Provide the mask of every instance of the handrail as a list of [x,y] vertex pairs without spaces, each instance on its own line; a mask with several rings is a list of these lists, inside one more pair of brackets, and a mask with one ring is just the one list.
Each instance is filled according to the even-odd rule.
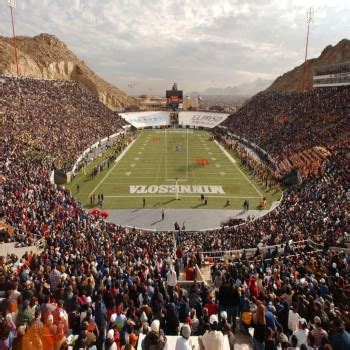
[[[280,248],[286,245],[287,241],[286,243],[276,244],[278,245],[264,246],[257,246],[256,248],[252,248],[233,250],[227,250],[207,251],[202,251],[198,253],[201,254],[221,254],[219,253],[228,254],[236,254],[244,251],[245,252],[255,252],[259,247],[259,250],[266,250],[277,247]],[[317,243],[313,241],[310,239],[305,239],[307,240],[303,240],[294,242],[290,242],[289,245],[297,245],[301,243],[310,242],[316,245],[323,246],[323,244]]]
[[[274,259],[272,258],[268,258],[266,259],[253,259],[248,260],[248,262],[252,262],[256,261],[260,262],[265,261],[270,261]],[[295,254],[288,255],[286,256],[282,256],[285,258],[297,257],[298,256],[302,254],[303,253],[297,253]],[[321,252],[324,250],[320,249],[316,249],[318,250],[313,250],[307,253],[314,253]],[[209,258],[216,259],[219,257],[206,257]],[[237,264],[238,263],[237,261],[233,261],[233,264]]]

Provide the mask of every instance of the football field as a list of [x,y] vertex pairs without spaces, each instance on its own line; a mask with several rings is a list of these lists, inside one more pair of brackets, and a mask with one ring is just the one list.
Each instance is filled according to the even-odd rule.
[[[211,133],[204,131],[196,131],[189,129],[164,129],[162,130],[146,130],[138,131],[138,136],[124,151],[111,166],[93,179],[87,175],[79,174],[68,186],[76,197],[87,207],[91,207],[89,197],[92,193],[103,194],[104,198],[103,208],[206,208],[241,209],[245,199],[249,200],[250,208],[254,209],[258,208],[261,197],[266,196],[269,206],[280,197],[280,192],[270,192],[246,170],[234,156],[213,140]],[[104,159],[104,156],[89,165],[90,169]],[[203,194],[207,200],[207,204],[202,203],[200,197]],[[77,183],[80,187],[80,192],[76,191]]]

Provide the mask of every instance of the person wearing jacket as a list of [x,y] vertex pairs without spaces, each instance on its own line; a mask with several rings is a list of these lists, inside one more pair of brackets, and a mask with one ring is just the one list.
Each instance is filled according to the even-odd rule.
[[160,321],[158,320],[154,320],[151,325],[151,331],[147,333],[146,337],[143,339],[142,346],[142,350],[147,350],[151,349],[158,350],[163,350],[167,349],[167,340],[160,328]]
[[336,317],[333,321],[333,329],[331,333],[330,332],[329,340],[331,345],[333,349],[340,350],[345,350],[350,349],[350,335],[345,329],[343,321],[340,317]]
[[225,341],[224,336],[222,332],[218,330],[218,319],[216,315],[211,315],[209,321],[210,325],[210,329],[202,336],[198,337],[198,342],[201,350],[229,350],[229,347],[225,346]]

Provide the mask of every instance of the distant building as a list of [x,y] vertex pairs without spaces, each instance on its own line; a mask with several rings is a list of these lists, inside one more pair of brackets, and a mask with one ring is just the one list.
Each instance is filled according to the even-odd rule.
[[198,110],[199,108],[199,100],[198,96],[194,96],[186,95],[183,102],[183,110]]
[[140,104],[140,109],[145,110],[159,110],[166,109],[167,105],[167,100],[164,98],[158,96],[144,95],[140,95],[138,99],[138,100]]
[[323,87],[349,86],[350,86],[350,61],[341,63],[325,65],[318,66],[314,68],[313,85],[314,88]]

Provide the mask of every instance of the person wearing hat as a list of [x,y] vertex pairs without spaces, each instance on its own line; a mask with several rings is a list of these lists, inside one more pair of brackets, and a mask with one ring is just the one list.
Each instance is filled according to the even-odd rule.
[[159,350],[165,349],[167,344],[167,340],[160,328],[160,321],[156,319],[151,324],[151,331],[148,332],[142,343],[142,350],[156,349]]
[[111,329],[107,332],[107,337],[105,341],[105,350],[116,350],[118,349],[117,344],[114,340],[114,331],[115,330]]
[[191,329],[189,325],[187,324],[186,324],[182,326],[180,333],[180,337],[177,339],[176,344],[175,350],[192,350],[192,345],[190,341]]
[[198,338],[198,342],[201,350],[209,350],[213,349],[220,350],[226,350],[224,339],[224,336],[222,332],[218,330],[218,319],[216,315],[215,314],[210,316],[209,321],[209,331],[206,331],[206,333]]
[[307,323],[305,319],[301,317],[298,323],[298,330],[296,330],[293,334],[297,339],[297,347],[299,347],[303,344],[307,345],[307,340],[309,332],[309,330],[307,327]]
[[223,332],[225,328],[226,325],[229,325],[231,328],[231,326],[227,321],[227,312],[225,311],[221,311],[220,316],[220,320],[218,324],[218,329]]
[[138,337],[133,331],[129,336],[128,340],[129,344],[135,348],[136,348],[138,340]]

